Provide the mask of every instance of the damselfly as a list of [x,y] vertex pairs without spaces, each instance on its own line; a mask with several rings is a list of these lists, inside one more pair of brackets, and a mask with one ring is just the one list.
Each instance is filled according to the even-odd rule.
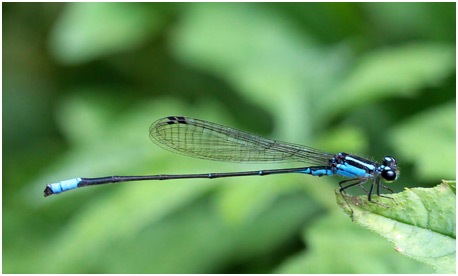
[[[162,180],[200,178],[215,178],[256,175],[262,176],[274,174],[295,173],[301,173],[316,176],[338,175],[350,178],[339,183],[340,192],[353,214],[353,210],[344,196],[345,190],[354,186],[359,186],[368,194],[368,201],[382,206],[389,207],[372,200],[372,195],[375,187],[377,196],[394,199],[390,197],[380,194],[380,187],[392,192],[392,190],[379,182],[381,178],[388,182],[396,180],[398,173],[396,160],[390,156],[384,157],[381,164],[350,154],[342,152],[333,154],[306,146],[274,140],[218,124],[188,117],[176,116],[170,116],[158,120],[152,124],[149,130],[151,140],[164,149],[177,153],[203,159],[233,162],[302,162],[313,166],[295,168],[263,170],[238,172],[171,175],[121,176],[116,176],[93,178],[76,178],[48,184],[44,192],[45,197],[50,195],[77,188],[102,184],[146,180]],[[362,185],[371,179],[371,184],[368,192]]]

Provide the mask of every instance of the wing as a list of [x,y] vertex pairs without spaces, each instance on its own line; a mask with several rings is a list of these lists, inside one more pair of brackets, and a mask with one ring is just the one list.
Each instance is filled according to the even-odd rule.
[[247,132],[222,125],[193,118],[178,116],[170,116],[158,120],[151,125],[150,130],[150,136],[151,140],[164,149],[177,153],[193,157],[218,161],[239,162],[252,162],[256,163],[265,162],[303,162],[316,165],[328,165],[330,160],[335,155],[309,147],[286,142],[282,142],[260,136]]

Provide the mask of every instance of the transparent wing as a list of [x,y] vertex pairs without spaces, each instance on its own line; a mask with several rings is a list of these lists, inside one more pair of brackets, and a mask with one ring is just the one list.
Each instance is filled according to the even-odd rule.
[[179,116],[170,116],[158,120],[151,125],[150,130],[150,136],[151,140],[164,149],[177,153],[197,158],[221,161],[236,162],[303,162],[316,165],[328,165],[330,160],[335,155],[309,147],[285,142],[281,142],[229,127],[218,124],[197,119]]

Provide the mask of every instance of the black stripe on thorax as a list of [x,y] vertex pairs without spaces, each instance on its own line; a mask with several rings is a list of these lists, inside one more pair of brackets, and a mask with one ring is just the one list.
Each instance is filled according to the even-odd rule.
[[349,165],[365,170],[368,172],[375,170],[378,168],[379,164],[375,162],[354,155],[343,153],[341,153],[341,157],[343,162],[347,163]]

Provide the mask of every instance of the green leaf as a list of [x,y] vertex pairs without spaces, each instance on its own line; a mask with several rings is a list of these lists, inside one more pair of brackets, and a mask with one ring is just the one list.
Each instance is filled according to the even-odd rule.
[[440,177],[447,178],[455,178],[456,174],[456,106],[454,101],[437,107],[433,109],[427,110],[402,122],[394,128],[390,135],[393,146],[400,157],[414,163],[415,175],[427,180],[433,180]]
[[452,74],[455,68],[455,46],[450,44],[442,43],[429,43],[414,43],[390,48],[378,49],[371,52],[361,57],[355,67],[348,75],[339,86],[339,92],[329,99],[336,108],[342,109],[354,106],[356,103],[360,103],[368,104],[369,101],[374,101],[395,96],[401,96],[410,97],[419,93],[421,88],[435,86],[442,82],[446,77]]
[[391,206],[388,208],[368,202],[367,196],[345,196],[344,199],[336,189],[337,202],[348,215],[352,214],[345,201],[345,197],[353,210],[353,217],[355,222],[379,234],[394,243],[396,251],[414,259],[432,266],[440,273],[455,273],[456,267],[456,196],[449,184],[444,183],[432,188],[420,188],[408,189],[401,193],[391,195],[398,203],[397,205],[390,199],[373,196],[374,201]]
[[122,3],[72,3],[67,6],[62,15],[57,21],[51,33],[50,42],[51,51],[58,60],[64,63],[71,64],[77,64],[124,50],[134,48],[160,29],[162,20],[160,16],[154,12],[154,9],[147,9],[142,4]]
[[[270,110],[275,119],[283,122],[277,126],[276,132],[291,141],[310,138],[310,128],[323,116],[329,117],[334,109],[329,109],[317,116],[316,111],[320,112],[320,105],[312,104],[315,98],[321,98],[330,90],[328,85],[335,82],[336,74],[342,67],[348,55],[348,49],[344,43],[331,49],[320,44],[305,30],[301,30],[291,18],[281,13],[276,13],[263,4],[211,3],[196,3],[188,9],[186,14],[175,29],[171,38],[170,47],[177,59],[185,63],[215,75],[227,82],[244,97]],[[289,106],[284,109],[277,106]],[[302,128],[295,128],[299,124]]]
[[[218,190],[218,194],[215,198],[215,203],[222,217],[227,224],[235,227],[250,222],[255,218],[270,208],[282,196],[293,193],[293,194],[302,193],[305,181],[298,181],[298,175],[286,175],[279,179],[266,179],[262,177],[255,177],[239,182],[233,181],[228,185],[221,185]],[[312,199],[308,199],[308,204],[306,208],[308,211],[313,212],[321,208],[320,204],[316,203]],[[242,167],[238,170],[242,171],[247,169]]]
[[304,250],[295,256],[288,258],[279,268],[275,273],[298,274],[313,274],[317,273],[324,274],[376,274],[413,273],[430,273],[434,270],[425,264],[421,264],[405,256],[401,256],[380,236],[351,222],[344,214],[340,213],[337,210],[326,216],[322,216],[308,227],[304,229],[303,236],[304,243],[307,245]]
[[436,41],[440,40],[455,41],[455,36],[451,36],[451,32],[455,33],[455,11],[456,7],[455,3],[443,3],[435,2],[425,3],[414,2],[406,3],[395,2],[387,3],[389,2],[377,3],[374,2],[370,3],[362,3],[362,7],[371,17],[371,24],[374,24],[375,29],[372,30],[376,36],[383,33],[384,39],[397,40],[409,37],[414,37],[429,38]]
[[456,194],[456,181],[454,180],[442,180],[442,182],[448,184],[454,193]]

